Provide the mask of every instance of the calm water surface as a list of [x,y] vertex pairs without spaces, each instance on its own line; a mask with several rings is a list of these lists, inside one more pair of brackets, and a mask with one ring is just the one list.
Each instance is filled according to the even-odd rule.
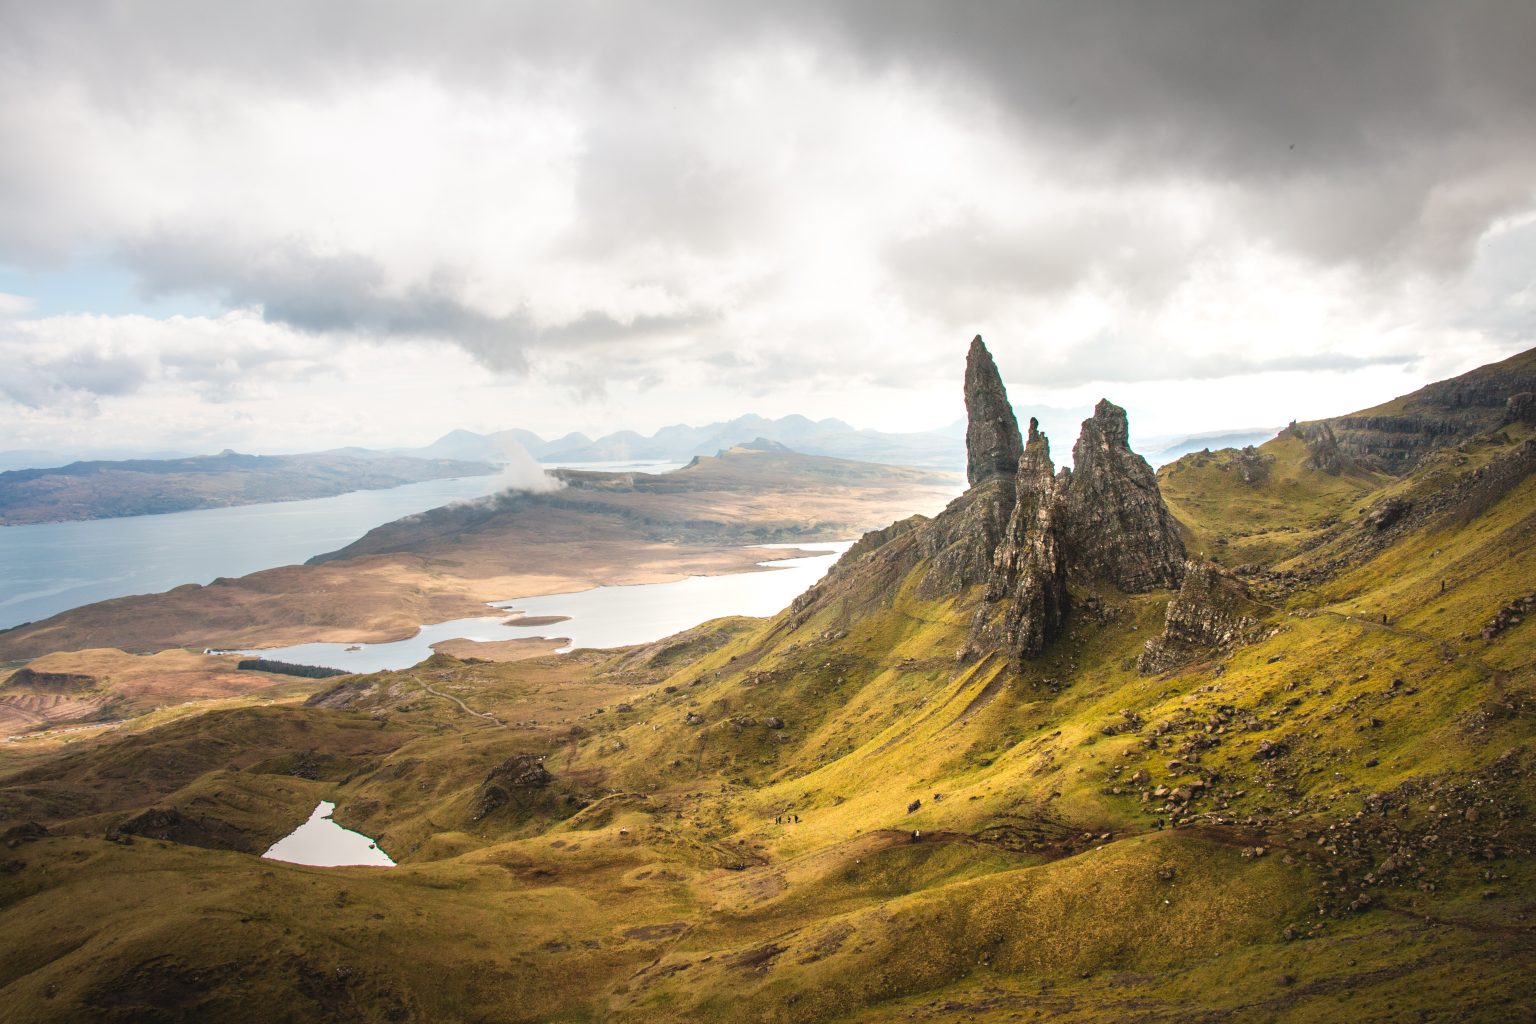
[[[494,602],[491,607],[506,609],[502,615],[461,619],[423,627],[414,637],[396,642],[373,644],[312,643],[250,652],[269,659],[362,672],[407,668],[432,655],[431,645],[454,638],[488,641],[533,637],[566,638],[567,645],[560,649],[617,647],[657,640],[711,619],[731,615],[766,616],[775,614],[822,577],[851,542],[806,542],[796,545],[756,545],[760,547],[812,549],[826,553],[760,563],[765,571],[709,576],[691,576],[675,582],[597,588],[579,592]],[[509,612],[530,616],[567,615],[570,620],[542,626],[505,625]]]
[[309,818],[294,831],[274,844],[263,854],[263,858],[311,866],[395,866],[395,862],[367,836],[343,828],[330,819],[336,807],[331,801],[321,801]]
[[[376,526],[429,509],[490,494],[499,487],[497,475],[423,482],[385,490],[358,491],[327,498],[99,520],[0,527],[0,628],[38,620],[83,604],[134,594],[155,593],[188,583],[206,584],[218,577],[236,577],[260,570],[297,563],[351,543]],[[663,472],[678,466],[674,463],[568,464],[572,468],[607,469],[616,471]]]

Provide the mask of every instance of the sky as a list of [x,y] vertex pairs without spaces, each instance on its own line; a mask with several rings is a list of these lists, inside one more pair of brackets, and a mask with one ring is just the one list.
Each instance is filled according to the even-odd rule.
[[964,350],[976,332],[987,338],[1017,408],[1081,409],[1106,396],[1126,407],[1140,436],[1267,426],[1358,409],[1536,345],[1536,7],[1527,2],[1148,0],[1134,3],[932,2],[411,2],[0,1],[0,449],[293,450],[424,444],[451,429],[602,432],[793,412],[885,430],[933,429],[960,419]]

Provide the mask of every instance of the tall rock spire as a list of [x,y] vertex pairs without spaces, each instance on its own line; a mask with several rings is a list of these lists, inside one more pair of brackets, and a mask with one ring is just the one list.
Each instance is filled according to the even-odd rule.
[[1074,469],[1061,491],[1057,522],[1061,523],[1073,574],[1105,579],[1131,594],[1160,587],[1177,588],[1184,573],[1185,549],[1173,519],[1161,497],[1156,478],[1148,463],[1129,448],[1126,410],[1101,399],[1092,417],[1083,422],[1081,435],[1074,448]]
[[1036,658],[1062,631],[1069,603],[1066,581],[1066,566],[1061,553],[1056,522],[1056,487],[1048,440],[1038,429],[1037,420],[1030,418],[1025,450],[1019,461],[1015,486],[1016,500],[1005,535],[996,551],[987,594],[988,601],[1007,599],[999,625],[999,638],[1015,659]]
[[964,395],[968,416],[967,441],[967,479],[971,487],[990,477],[1001,474],[1013,475],[1017,470],[1023,446],[1017,422],[995,363],[979,335],[971,343],[967,359]]

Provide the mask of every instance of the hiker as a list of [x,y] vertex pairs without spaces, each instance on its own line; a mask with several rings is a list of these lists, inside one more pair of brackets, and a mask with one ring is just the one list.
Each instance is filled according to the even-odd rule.
[[1388,616],[1385,612],[1382,615],[1382,625],[1388,625]]
[[920,830],[914,829],[912,833],[912,842],[919,842],[921,839],[921,834]]

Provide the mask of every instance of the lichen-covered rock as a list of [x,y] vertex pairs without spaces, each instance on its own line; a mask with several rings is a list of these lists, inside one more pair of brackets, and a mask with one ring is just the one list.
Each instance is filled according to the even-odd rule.
[[972,648],[995,636],[1015,658],[1028,659],[1039,655],[1048,643],[1061,634],[1068,606],[1065,563],[1062,558],[1055,520],[1056,508],[1055,476],[1047,438],[1039,432],[1037,420],[1031,418],[1024,454],[1020,459],[1015,485],[1016,499],[1004,537],[996,549],[987,594],[988,602],[1004,602],[999,614],[984,606],[973,625]]
[[1138,662],[1138,669],[1145,674],[1164,671],[1184,662],[1257,639],[1261,630],[1253,613],[1255,609],[1242,583],[1212,564],[1192,560],[1186,565],[1180,590],[1168,604],[1163,634],[1147,642]]
[[1022,450],[1022,442],[1016,418],[995,364],[979,334],[971,344],[967,359],[964,394],[968,417],[967,437],[967,480],[972,487],[996,475],[1014,476]]
[[1082,578],[1107,580],[1129,594],[1180,585],[1186,552],[1174,522],[1163,501],[1151,466],[1129,447],[1126,411],[1106,400],[1099,401],[1092,417],[1084,421],[1074,452],[1074,469],[1061,488],[1056,521],[1065,544],[1066,561],[1071,573]]

